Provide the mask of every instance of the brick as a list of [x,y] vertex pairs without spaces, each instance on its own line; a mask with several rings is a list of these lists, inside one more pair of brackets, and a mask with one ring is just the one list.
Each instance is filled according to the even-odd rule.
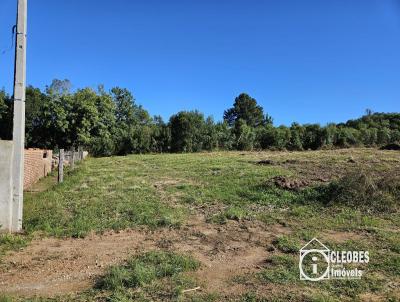
[[25,156],[24,163],[24,189],[27,189],[37,182],[40,179],[48,175],[52,170],[52,150],[30,149],[26,149],[24,155]]

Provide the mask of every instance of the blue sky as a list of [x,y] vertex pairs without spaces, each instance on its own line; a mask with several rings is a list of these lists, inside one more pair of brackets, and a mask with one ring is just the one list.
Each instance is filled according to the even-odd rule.
[[[140,103],[152,114],[161,114],[166,120],[172,114],[182,110],[197,109],[220,120],[225,109],[231,106],[235,96],[244,91],[253,96],[275,120],[275,124],[289,124],[295,120],[302,123],[317,122],[322,123],[343,121],[362,115],[366,108],[381,112],[400,112],[400,1],[396,0],[273,0],[93,0],[29,0],[28,59],[27,82],[43,89],[53,78],[70,79],[75,88],[104,84],[107,89],[117,85],[130,89]],[[10,47],[12,26],[15,22],[16,0],[0,0],[0,52]],[[11,92],[13,73],[13,51],[0,55],[0,86]]]

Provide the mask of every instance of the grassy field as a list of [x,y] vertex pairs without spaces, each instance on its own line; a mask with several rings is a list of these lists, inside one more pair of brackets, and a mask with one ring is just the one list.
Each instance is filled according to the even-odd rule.
[[[303,152],[222,152],[191,154],[140,155],[106,158],[90,158],[73,171],[69,171],[65,182],[60,185],[53,184],[50,178],[43,180],[39,186],[46,189],[42,192],[27,193],[25,197],[24,220],[25,235],[16,236],[6,235],[0,236],[0,252],[3,256],[0,271],[0,292],[5,292],[0,301],[268,301],[400,301],[400,220],[399,209],[400,181],[397,174],[400,168],[400,153],[396,151],[381,151],[373,149],[350,149],[346,150]],[[306,282],[299,279],[299,248],[316,236],[332,249],[347,250],[369,250],[371,261],[365,267],[366,273],[361,280],[328,280],[320,282]],[[32,273],[32,278],[48,266],[59,267],[65,262],[84,267],[86,257],[77,256],[72,260],[61,252],[55,257],[45,255],[50,242],[60,249],[67,245],[81,248],[89,243],[100,256],[104,240],[109,241],[115,260],[105,260],[91,276],[80,276],[85,287],[65,286],[56,295],[38,280],[18,279],[19,275]],[[131,252],[122,253],[124,241]],[[28,289],[35,282],[35,290]]]

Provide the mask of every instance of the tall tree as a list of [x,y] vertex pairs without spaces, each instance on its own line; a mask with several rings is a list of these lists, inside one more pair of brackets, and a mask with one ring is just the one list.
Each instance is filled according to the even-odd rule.
[[71,96],[68,95],[62,96],[51,94],[52,95],[47,94],[42,100],[39,111],[34,123],[32,125],[30,141],[30,147],[49,148],[53,149],[58,147],[61,148],[65,148],[71,144],[70,137],[68,136],[69,124],[68,118],[71,113],[68,100]]
[[263,108],[258,105],[256,100],[244,92],[237,97],[234,102],[233,107],[229,109],[224,112],[224,119],[230,126],[234,126],[237,121],[241,120],[247,123],[245,124],[250,127],[257,127],[266,124],[266,122],[271,123],[272,119],[268,115],[264,117]]
[[117,154],[141,153],[150,151],[152,143],[151,138],[151,131],[152,121],[149,113],[140,106],[135,103],[135,99],[130,91],[126,89],[116,87],[111,90],[111,94],[115,104],[117,135],[116,133],[117,149]]
[[135,117],[135,112],[134,108],[135,100],[132,94],[129,90],[117,87],[111,89],[111,93],[116,106],[116,120],[120,125],[123,124],[126,126],[130,124],[134,124],[136,122]]
[[103,86],[99,86],[97,95],[96,96],[95,105],[97,109],[98,114],[98,118],[91,131],[90,138],[90,144],[89,149],[93,155],[110,156],[115,154],[115,150],[116,146],[115,141],[116,127],[115,108],[115,104],[110,94],[105,91]]
[[39,88],[35,88],[32,86],[28,86],[26,89],[26,145],[29,147],[34,147],[34,141],[33,132],[35,127],[40,123],[39,119],[40,115],[40,111],[42,110],[44,102],[46,102],[46,96]]
[[48,94],[53,94],[61,96],[62,95],[68,94],[71,92],[72,84],[68,79],[61,80],[57,79],[54,79],[51,85],[46,88]]

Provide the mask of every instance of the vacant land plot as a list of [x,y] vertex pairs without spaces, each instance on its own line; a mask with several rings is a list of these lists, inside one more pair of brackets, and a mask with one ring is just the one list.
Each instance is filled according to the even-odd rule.
[[[0,237],[0,294],[0,301],[317,301],[398,301],[400,297],[400,239],[399,192],[400,153],[396,151],[382,151],[371,149],[351,149],[347,150],[304,152],[222,152],[191,154],[135,155],[124,157],[89,159],[70,174],[62,185],[54,185],[49,177],[39,184],[41,192],[29,192],[25,199],[25,235]],[[369,250],[371,259],[361,280],[327,280],[319,282],[306,282],[299,279],[299,249],[315,236],[332,248],[350,250]]]

